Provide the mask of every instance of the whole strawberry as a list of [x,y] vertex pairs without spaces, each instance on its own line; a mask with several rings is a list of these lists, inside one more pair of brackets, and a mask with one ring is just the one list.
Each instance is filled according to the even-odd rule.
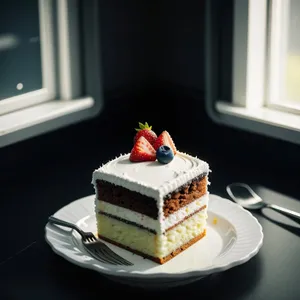
[[138,139],[142,136],[143,136],[152,146],[156,140],[157,136],[155,132],[153,131],[152,130],[152,126],[149,126],[147,122],[144,123],[146,124],[142,124],[140,121],[139,124],[139,128],[134,129],[137,131],[137,132],[134,138],[134,145]]

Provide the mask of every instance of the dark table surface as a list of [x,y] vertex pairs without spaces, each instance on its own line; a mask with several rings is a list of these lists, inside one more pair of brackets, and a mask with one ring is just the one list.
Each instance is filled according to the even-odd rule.
[[[300,225],[274,212],[266,210],[261,213],[254,213],[264,230],[264,243],[258,254],[246,263],[189,285],[161,292],[142,290],[125,286],[112,282],[96,272],[79,267],[67,261],[54,253],[44,239],[44,228],[48,217],[63,206],[79,198],[92,194],[91,175],[93,170],[102,163],[122,152],[126,152],[131,142],[127,144],[119,139],[109,143],[85,144],[87,140],[72,142],[61,151],[53,151],[52,159],[45,157],[41,158],[26,156],[26,164],[7,169],[1,185],[1,209],[0,228],[5,231],[1,234],[0,261],[0,299],[90,299],[94,296],[102,299],[101,292],[108,290],[111,298],[121,290],[124,296],[137,297],[143,294],[153,297],[171,297],[176,298],[202,297],[218,299],[300,299]],[[224,158],[213,144],[201,148],[181,143],[182,148],[209,161],[212,170],[210,192],[227,197],[225,190],[226,185],[234,181],[246,182],[252,185],[265,200],[300,212],[300,205],[298,187],[298,176],[289,173],[281,174],[277,173],[268,165],[256,165],[248,159],[235,159],[233,155]],[[52,150],[49,147],[49,158]]]

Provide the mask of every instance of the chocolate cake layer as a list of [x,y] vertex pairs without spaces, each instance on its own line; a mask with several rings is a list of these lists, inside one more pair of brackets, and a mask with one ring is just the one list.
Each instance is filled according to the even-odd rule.
[[109,203],[141,213],[150,217],[157,220],[158,215],[158,211],[155,199],[149,197],[141,194],[137,192],[129,190],[123,187],[115,185],[105,181],[101,180],[96,181],[98,195],[98,199]]
[[163,209],[164,215],[166,217],[195,200],[206,194],[207,190],[207,176],[206,176],[199,178],[192,181],[179,189],[179,190],[172,193],[166,197],[165,197]]
[[113,241],[107,238],[100,235],[98,235],[99,238],[104,240],[119,247],[141,256],[145,258],[147,258],[157,263],[162,264],[163,264],[170,260],[191,246],[201,239],[206,235],[206,230],[204,230],[201,234],[192,239],[188,242],[177,249],[175,250],[167,256],[163,258],[153,257],[149,255],[143,253],[139,251],[134,250],[129,247],[123,245],[119,243]]
[[[104,201],[115,205],[135,211],[148,216],[156,220],[158,216],[158,211],[156,201],[155,199],[127,189],[102,180],[97,180],[96,183],[98,196],[98,200]],[[183,186],[179,187],[173,192],[164,197],[163,214],[166,217],[195,200],[204,195],[207,191],[207,176],[199,176]]]

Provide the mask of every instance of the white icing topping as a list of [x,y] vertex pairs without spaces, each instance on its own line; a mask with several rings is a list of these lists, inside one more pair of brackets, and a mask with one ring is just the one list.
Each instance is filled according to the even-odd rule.
[[168,164],[162,164],[157,161],[143,162],[138,162],[134,163],[129,160],[129,154],[122,155],[115,159],[107,163],[93,172],[93,184],[98,178],[112,183],[154,198],[159,199],[187,182],[197,176],[209,172],[209,167],[207,163],[197,158],[178,151],[173,160]]
[[[177,211],[165,218],[163,217],[162,221],[156,220],[149,217],[140,213],[124,208],[102,201],[96,200],[96,212],[101,211],[106,213],[123,219],[153,230],[160,234],[164,232],[171,227],[180,222],[184,219],[198,210],[205,205],[207,206],[208,202],[208,193],[200,198],[183,207]],[[207,216],[207,209],[203,209],[203,216]]]

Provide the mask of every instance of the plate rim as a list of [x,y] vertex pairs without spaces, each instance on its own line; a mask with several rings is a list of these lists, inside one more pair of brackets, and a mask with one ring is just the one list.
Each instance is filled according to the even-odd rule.
[[[98,266],[97,268],[94,263],[86,263],[85,261],[75,260],[69,256],[63,251],[59,250],[48,238],[48,231],[49,222],[47,222],[44,228],[45,232],[45,239],[51,248],[53,252],[74,264],[84,268],[93,270],[107,276],[147,279],[169,278],[192,277],[201,277],[224,271],[245,263],[257,254],[262,247],[264,238],[263,228],[256,218],[250,212],[239,205],[228,199],[211,193],[209,196],[215,198],[213,201],[217,199],[223,201],[225,200],[228,205],[232,205],[244,212],[254,223],[257,227],[257,231],[260,235],[259,241],[253,250],[246,255],[240,258],[230,262],[218,265],[211,265],[205,268],[197,270],[191,269],[185,269],[181,271],[172,273],[163,272],[147,273],[143,273],[139,271],[135,271],[129,272],[125,270],[121,270],[116,266],[112,266],[106,267],[100,262],[92,258]],[[62,207],[53,214],[54,216],[58,214],[62,211],[75,204],[82,201],[86,201],[91,198],[95,199],[95,195],[89,195],[70,202]],[[81,252],[83,256],[87,254]],[[235,225],[229,221],[232,225]]]

